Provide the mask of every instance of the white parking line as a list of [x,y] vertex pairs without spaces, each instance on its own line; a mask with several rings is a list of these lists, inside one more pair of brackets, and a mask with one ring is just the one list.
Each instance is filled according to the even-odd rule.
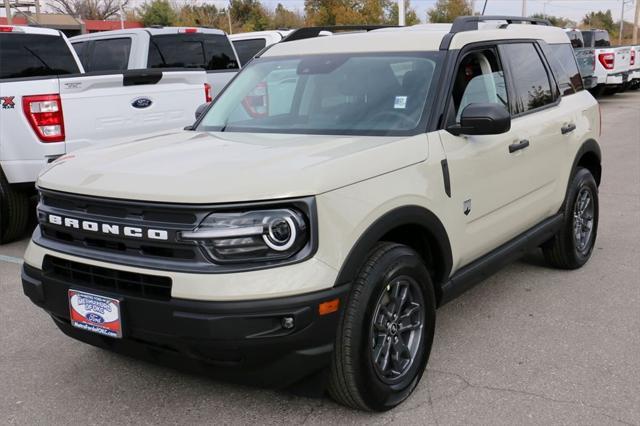
[[8,262],[9,263],[22,264],[23,262],[24,261],[20,258],[10,256],[0,255],[0,261]]

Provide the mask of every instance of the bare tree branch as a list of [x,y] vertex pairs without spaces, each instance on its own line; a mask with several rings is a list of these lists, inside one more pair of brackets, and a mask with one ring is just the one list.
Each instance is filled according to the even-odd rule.
[[[49,5],[52,10],[58,13],[67,14],[84,19],[97,20],[105,20],[113,17],[119,15],[119,4],[118,0],[50,0]],[[123,8],[128,4],[130,0],[123,0],[122,3]]]

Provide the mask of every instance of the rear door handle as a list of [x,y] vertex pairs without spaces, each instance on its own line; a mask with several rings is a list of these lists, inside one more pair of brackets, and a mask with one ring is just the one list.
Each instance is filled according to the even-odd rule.
[[572,123],[565,125],[561,128],[561,133],[564,135],[576,130],[576,125]]
[[529,147],[530,143],[529,141],[525,139],[513,144],[509,145],[509,153],[513,153],[522,149]]

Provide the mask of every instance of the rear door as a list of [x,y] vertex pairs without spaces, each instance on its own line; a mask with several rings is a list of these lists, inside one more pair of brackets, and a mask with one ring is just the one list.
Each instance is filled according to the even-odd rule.
[[[0,120],[0,160],[2,168],[10,182],[32,182],[48,157],[54,157],[65,153],[65,141],[44,141],[38,133],[37,125],[28,119],[25,109],[30,108],[31,102],[46,96],[55,97],[59,92],[58,75],[76,74],[80,71],[75,58],[64,38],[47,30],[32,29],[26,30],[15,27],[13,32],[0,32]],[[50,127],[46,132],[59,131]],[[54,136],[50,139],[61,139]],[[53,104],[48,104],[51,109]]]
[[[555,194],[560,181],[560,173],[564,166],[566,147],[563,143],[563,131],[570,135],[576,124],[571,110],[563,106],[559,87],[548,64],[540,46],[532,42],[500,44],[500,54],[506,64],[507,78],[512,94],[511,104],[513,143],[524,145],[522,149],[509,153],[516,171],[510,179],[510,184],[518,187],[521,195],[514,205],[514,211],[518,216],[515,220],[522,229],[527,229],[556,212],[560,206],[555,206]],[[569,76],[570,81],[563,82],[562,90],[572,90],[567,86],[582,87],[582,81],[579,74]],[[569,44],[565,44],[565,51],[558,54],[567,55],[573,66],[577,67]]]
[[193,32],[182,32],[170,34],[154,34],[150,36],[147,68],[204,68],[207,73],[207,81],[211,85],[213,96],[217,95],[222,89],[241,68],[233,46],[227,36],[221,32],[209,33],[201,29],[193,29]]
[[164,130],[181,128],[193,123],[195,110],[205,102],[205,73],[201,70],[166,71],[160,70],[130,70],[125,72],[113,74],[91,73],[84,75],[65,76],[60,78],[60,92],[64,109],[68,152],[90,145]]

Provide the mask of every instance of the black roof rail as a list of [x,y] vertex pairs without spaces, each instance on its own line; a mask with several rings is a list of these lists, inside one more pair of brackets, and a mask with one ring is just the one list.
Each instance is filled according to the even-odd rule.
[[368,31],[385,28],[396,27],[395,25],[342,25],[338,26],[320,26],[306,27],[295,30],[281,41],[280,42],[285,42],[305,39],[318,37],[322,31],[338,32],[339,31]]
[[491,15],[485,16],[477,15],[479,16],[461,16],[456,18],[453,23],[450,32],[453,33],[468,31],[478,30],[478,25],[480,22],[495,21],[505,21],[509,24],[519,24],[526,23],[534,25],[544,25],[549,26],[551,25],[549,21],[545,19],[538,18],[511,16],[495,16]]
[[486,15],[488,16],[477,15],[479,16],[461,16],[456,18],[453,23],[449,33],[444,36],[440,45],[440,50],[448,50],[454,34],[467,31],[474,31],[479,29],[479,22],[496,21],[506,21],[507,24],[515,24],[528,23],[534,25],[540,25],[551,26],[550,22],[546,19],[512,16]]

